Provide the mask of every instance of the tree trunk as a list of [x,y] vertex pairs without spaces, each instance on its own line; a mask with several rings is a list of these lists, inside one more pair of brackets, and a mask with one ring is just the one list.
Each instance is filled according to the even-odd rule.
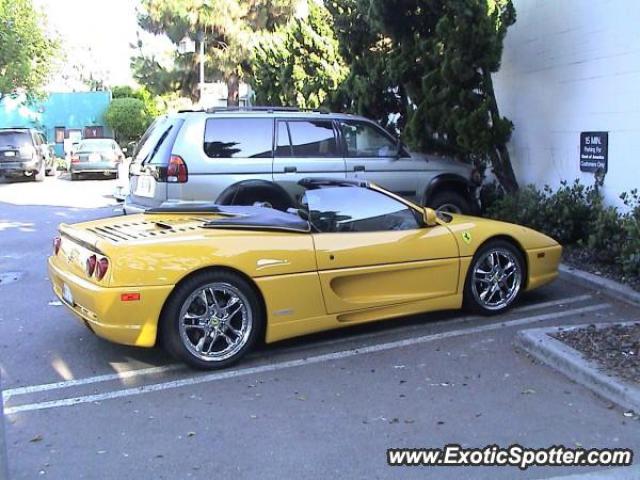
[[236,74],[232,74],[228,77],[227,82],[228,93],[227,102],[227,106],[239,106],[239,79]]
[[[507,193],[512,193],[518,190],[519,186],[515,175],[506,144],[501,144],[495,146],[495,152],[491,156],[492,169],[498,180]],[[490,112],[493,125],[500,119],[499,111],[495,95],[491,73],[485,70],[483,74],[485,87],[485,92],[490,102]]]

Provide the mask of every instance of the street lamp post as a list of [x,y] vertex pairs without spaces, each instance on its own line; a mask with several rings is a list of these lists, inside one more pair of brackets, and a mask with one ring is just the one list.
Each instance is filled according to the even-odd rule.
[[0,377],[0,480],[8,480],[9,476],[8,469],[8,464],[7,449],[5,433],[4,424],[3,401],[1,379]]

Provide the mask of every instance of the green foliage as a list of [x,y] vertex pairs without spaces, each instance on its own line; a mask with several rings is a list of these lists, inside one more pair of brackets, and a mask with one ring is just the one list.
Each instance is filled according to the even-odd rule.
[[503,41],[508,27],[515,22],[515,11],[510,0],[332,0],[328,5],[334,17],[343,55],[351,69],[345,88],[346,107],[379,120],[386,125],[390,114],[400,114],[400,128],[405,121],[404,140],[416,150],[442,153],[455,156],[466,161],[491,165],[502,186],[508,191],[517,190],[517,184],[506,147],[512,128],[511,121],[499,115],[491,75],[499,69]]
[[382,30],[373,26],[370,15],[371,5],[370,0],[333,0],[324,2],[334,19],[334,30],[339,42],[340,53],[349,67],[348,75],[340,87],[333,101],[333,109],[354,112],[376,120],[382,125],[395,133],[401,128],[406,116],[407,99],[402,84],[394,74],[392,67],[393,49],[392,43]]
[[530,184],[514,194],[507,195],[494,185],[489,186],[483,194],[486,215],[492,218],[528,226],[549,235],[564,245],[577,244],[588,250],[592,256],[601,262],[618,265],[629,276],[640,276],[640,195],[637,190],[622,194],[621,198],[629,210],[623,214],[616,208],[604,205],[602,198],[596,188],[583,186],[576,180],[572,185],[562,181],[560,188],[554,192],[547,186],[540,190]]
[[143,53],[143,44],[139,42],[140,54],[132,59],[132,67],[136,80],[157,95],[174,92],[178,92],[195,100],[198,96],[199,33],[203,33],[205,44],[205,76],[208,81],[225,80],[229,87],[230,100],[237,96],[238,82],[249,70],[255,35],[265,31],[272,31],[290,18],[297,2],[293,0],[249,0],[204,2],[200,0],[142,0],[138,22],[143,29],[154,34],[165,34],[177,46],[186,35],[197,43],[196,53],[175,54],[172,68],[163,67],[158,60]]
[[144,104],[145,111],[152,119],[166,112],[166,103],[163,98],[153,94],[144,86],[136,89],[127,85],[111,87],[112,99],[125,98],[135,98],[141,100]]
[[317,108],[327,105],[346,76],[347,70],[338,51],[338,43],[332,30],[332,18],[325,7],[315,2],[309,2],[309,16],[305,19],[295,18],[272,34],[263,35],[255,50],[252,65],[253,86],[258,104],[283,106],[298,106],[304,108]]
[[12,94],[21,89],[29,95],[37,93],[45,83],[51,70],[51,61],[58,49],[57,41],[47,38],[42,28],[44,16],[43,12],[36,12],[31,0],[0,0],[0,98],[5,95]]
[[633,189],[630,194],[624,193],[620,196],[625,204],[631,210],[623,216],[623,226],[625,234],[625,240],[621,250],[621,264],[623,269],[626,274],[634,276],[640,276],[640,195],[637,189]]
[[135,141],[139,139],[150,124],[152,120],[152,116],[145,110],[145,104],[141,99],[125,97],[114,99],[109,106],[105,114],[105,120],[108,126],[114,129],[115,135],[119,143],[123,144],[130,141]]
[[547,185],[541,191],[531,184],[523,188],[514,194],[505,195],[498,199],[486,209],[487,216],[498,219],[531,227],[552,237],[562,244],[569,244],[587,240],[591,225],[598,213],[596,206],[601,205],[594,187],[586,187],[577,180],[572,185],[564,180],[555,192]]

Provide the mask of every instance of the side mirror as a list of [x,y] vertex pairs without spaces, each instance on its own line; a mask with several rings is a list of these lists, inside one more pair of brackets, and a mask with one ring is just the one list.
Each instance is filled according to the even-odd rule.
[[426,207],[425,207],[423,211],[423,220],[426,226],[434,226],[438,225],[436,211],[430,208]]

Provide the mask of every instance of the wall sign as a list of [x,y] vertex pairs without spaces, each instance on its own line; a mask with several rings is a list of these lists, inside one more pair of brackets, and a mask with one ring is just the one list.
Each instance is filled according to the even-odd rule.
[[584,172],[594,172],[601,168],[606,174],[608,167],[608,132],[581,132],[580,137],[580,170]]

